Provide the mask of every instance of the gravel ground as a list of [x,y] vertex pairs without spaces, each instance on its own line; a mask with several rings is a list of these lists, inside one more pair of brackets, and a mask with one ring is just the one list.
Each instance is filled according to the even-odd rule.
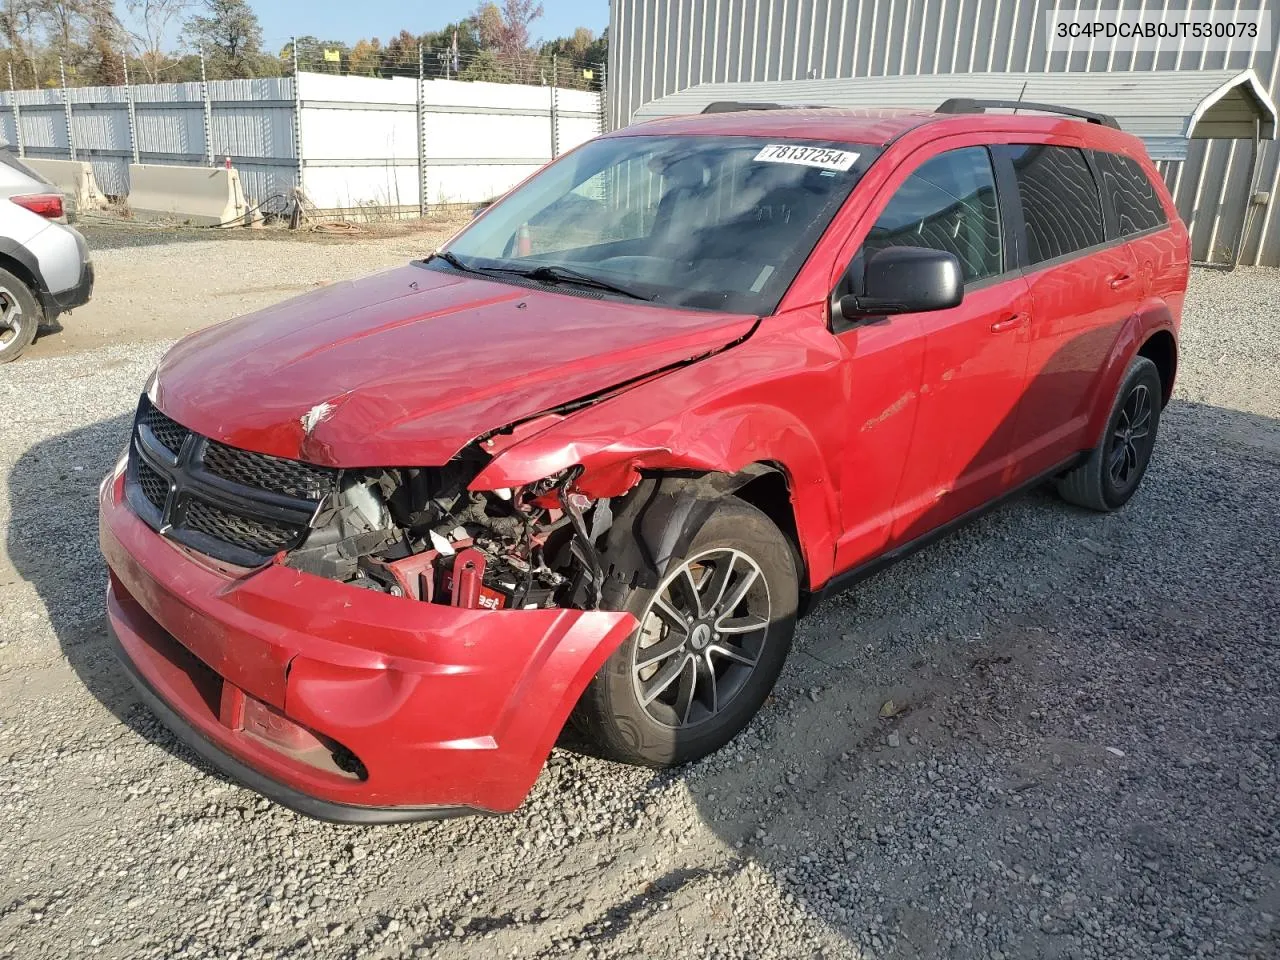
[[40,336],[25,356],[34,357],[54,356],[113,344],[175,339],[202,327],[240,315],[325,284],[362,276],[425,256],[466,221],[455,218],[368,226],[351,236],[267,228],[251,230],[178,229],[95,221],[77,224],[89,241],[97,275],[92,301],[61,319],[57,330]]
[[[103,645],[101,564],[95,551],[94,487],[121,449],[138,388],[164,343],[118,344],[16,363],[0,370],[0,399],[11,413],[0,430],[0,524],[8,531],[0,566],[0,957],[308,957],[1103,958],[1280,956],[1280,429],[1278,274],[1266,270],[1194,275],[1179,383],[1146,484],[1125,511],[1105,517],[1070,508],[1043,491],[1024,497],[836,600],[802,624],[795,651],[771,701],[748,732],[718,756],[674,773],[656,774],[556,751],[527,804],[512,816],[382,828],[345,828],[304,820],[204,770],[136,701]],[[330,279],[317,264],[345,274],[387,252],[344,245],[341,262],[313,245],[256,247],[263,262],[236,266],[284,284]],[[211,255],[196,244],[146,250],[183,277],[209,266]],[[139,291],[137,309],[169,310],[171,303]]]

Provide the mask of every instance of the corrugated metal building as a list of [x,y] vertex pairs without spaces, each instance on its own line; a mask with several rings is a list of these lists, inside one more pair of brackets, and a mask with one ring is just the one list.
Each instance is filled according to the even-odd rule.
[[[608,106],[610,127],[626,125],[642,104],[700,83],[956,73],[1048,71],[1253,70],[1274,100],[1280,99],[1276,42],[1237,40],[1231,52],[1188,50],[1184,41],[1161,39],[1154,51],[1134,53],[1117,49],[1102,39],[1079,40],[1066,50],[1048,51],[1046,17],[1072,14],[1080,0],[871,0],[611,0]],[[1270,194],[1266,204],[1252,204],[1248,181],[1252,143],[1245,140],[1193,140],[1185,160],[1159,163],[1192,234],[1194,255],[1201,260],[1280,266],[1280,142],[1263,142],[1253,189]],[[1162,13],[1218,10],[1229,19],[1242,4],[1225,0],[1136,0],[1124,8],[1157,20]],[[1231,249],[1247,216],[1242,249]]]

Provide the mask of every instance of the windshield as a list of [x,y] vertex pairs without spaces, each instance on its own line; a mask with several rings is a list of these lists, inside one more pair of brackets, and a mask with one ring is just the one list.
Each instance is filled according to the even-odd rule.
[[550,285],[593,290],[596,295],[629,297],[667,305],[758,314],[772,313],[819,237],[879,150],[861,145],[742,137],[626,136],[594,140],[548,167],[502,200],[447,245],[446,252],[432,262],[440,268],[476,270],[500,279],[522,277]]

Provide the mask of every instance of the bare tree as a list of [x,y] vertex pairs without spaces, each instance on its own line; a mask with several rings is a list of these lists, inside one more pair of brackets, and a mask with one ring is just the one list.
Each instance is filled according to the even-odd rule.
[[530,46],[530,25],[543,15],[543,5],[535,0],[504,0],[500,6],[491,0],[479,6],[473,16],[481,34],[481,41],[484,46],[495,50],[502,56],[512,56],[526,52]]
[[202,0],[201,7],[203,14],[191,17],[185,24],[183,34],[185,40],[193,49],[203,49],[217,72],[225,77],[236,78],[252,76],[254,61],[261,53],[262,31],[258,18],[246,0]]
[[29,76],[31,86],[38,86],[40,81],[39,57],[43,52],[41,42],[41,27],[43,18],[39,0],[4,0],[0,7],[0,33],[10,52],[10,60],[13,64],[19,82],[24,82]]
[[125,6],[130,19],[126,27],[131,46],[146,75],[147,81],[160,82],[162,69],[170,60],[165,48],[174,40],[173,28],[181,23],[193,5],[193,0],[128,0]]
[[535,0],[502,0],[501,5],[490,0],[480,4],[472,15],[483,49],[493,52],[504,67],[513,71],[518,79],[527,80],[532,67],[534,57],[530,47],[530,25],[543,15],[543,5]]

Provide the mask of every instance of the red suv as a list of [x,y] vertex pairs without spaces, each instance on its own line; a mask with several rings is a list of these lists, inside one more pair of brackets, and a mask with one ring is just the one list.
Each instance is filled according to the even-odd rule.
[[1049,479],[1068,501],[1101,511],[1122,507],[1143,478],[1173,381],[1189,260],[1188,235],[1140,143],[1106,118],[992,113],[972,102],[937,113],[819,109],[728,109],[634,126],[591,141],[532,176],[425,261],[316,292],[186,338],[165,357],[144,390],[127,454],[101,487],[101,545],[110,568],[109,630],[145,701],[178,736],[224,772],[297,811],[342,822],[382,822],[517,808],[568,722],[608,758],[655,766],[685,763],[720,748],[750,721],[779,675],[799,617],[817,601],[1016,491]]

